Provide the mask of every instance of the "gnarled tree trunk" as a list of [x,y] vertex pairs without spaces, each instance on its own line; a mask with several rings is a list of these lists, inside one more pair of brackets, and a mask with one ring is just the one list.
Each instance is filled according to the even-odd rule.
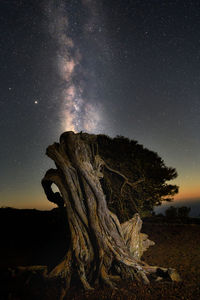
[[[100,179],[103,175],[100,168],[105,164],[98,154],[98,148],[95,135],[89,135],[80,133],[66,132],[60,136],[60,143],[55,143],[47,148],[47,155],[55,161],[57,169],[50,169],[46,174],[42,182],[46,195],[49,200],[61,205],[65,205],[67,213],[67,218],[71,234],[71,239],[70,246],[66,255],[61,263],[53,269],[49,276],[60,276],[66,279],[66,287],[70,286],[71,277],[73,274],[78,275],[85,289],[91,289],[94,284],[103,282],[113,287],[115,286],[115,281],[121,278],[126,279],[130,278],[149,283],[149,275],[157,272],[158,268],[150,266],[140,260],[142,254],[148,247],[154,243],[148,239],[147,235],[140,233],[142,222],[138,214],[135,214],[133,218],[123,224],[119,223],[117,216],[108,209],[104,193],[101,186]],[[61,196],[52,192],[51,187],[52,183],[55,183],[59,189]],[[124,175],[116,171],[124,180],[124,184],[128,184],[134,186]],[[170,274],[167,269],[160,268],[162,272]]]

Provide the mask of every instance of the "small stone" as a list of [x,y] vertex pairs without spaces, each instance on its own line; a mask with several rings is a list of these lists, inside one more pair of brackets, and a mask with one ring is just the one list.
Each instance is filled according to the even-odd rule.
[[155,281],[159,281],[163,280],[163,278],[159,276],[158,276]]
[[168,272],[170,277],[172,281],[179,282],[181,281],[180,275],[178,274],[176,270],[172,269],[168,269],[170,270]]

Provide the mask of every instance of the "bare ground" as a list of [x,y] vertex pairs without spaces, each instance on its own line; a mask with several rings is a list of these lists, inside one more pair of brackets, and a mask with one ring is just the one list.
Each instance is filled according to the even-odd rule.
[[[200,225],[170,224],[147,222],[143,224],[143,232],[148,234],[151,240],[155,241],[156,245],[150,248],[144,255],[143,259],[150,264],[165,267],[175,268],[181,276],[183,282],[177,283],[167,281],[163,282],[153,282],[148,287],[134,282],[121,282],[118,286],[118,290],[112,290],[107,287],[98,287],[93,291],[87,292],[83,290],[78,282],[68,291],[65,300],[78,299],[146,299],[150,299],[154,300],[159,299],[191,299],[196,300],[200,299]],[[66,242],[61,231],[63,224],[55,225],[57,220],[52,220],[52,216],[48,216],[50,222],[43,222],[49,225],[44,228],[41,222],[44,218],[43,213],[41,219],[33,217],[31,223],[36,220],[30,229],[28,225],[29,215],[23,221],[19,227],[18,221],[23,218],[15,219],[15,227],[11,226],[11,230],[4,235],[0,249],[0,300],[40,300],[52,300],[60,298],[62,282],[58,281],[52,281],[46,280],[41,274],[18,274],[13,277],[11,271],[8,271],[8,267],[12,268],[18,265],[47,265],[50,269],[63,254],[66,247]],[[2,219],[1,230],[8,226],[9,215]],[[23,234],[19,234],[23,228]]]
[[149,286],[139,285],[133,282],[125,282],[120,285],[116,292],[106,288],[102,289],[101,288],[89,293],[80,290],[76,287],[68,293],[67,299],[138,299],[150,299],[154,300],[159,299],[192,299],[196,300],[200,298],[200,225],[190,225],[158,224],[146,223],[143,227],[143,232],[147,233],[151,239],[155,241],[156,245],[150,248],[144,255],[144,260],[149,263],[149,264],[175,268],[180,274],[182,279],[182,283],[162,282],[154,282]]

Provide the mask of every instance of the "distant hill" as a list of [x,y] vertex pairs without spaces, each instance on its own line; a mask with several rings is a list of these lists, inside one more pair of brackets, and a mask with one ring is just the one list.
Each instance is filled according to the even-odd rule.
[[50,211],[41,211],[33,209],[24,209],[2,208],[0,210],[1,245],[0,250],[0,255],[3,259],[0,262],[0,267],[29,264],[42,264],[52,265],[62,258],[66,249],[66,245],[69,240],[69,232],[67,226],[65,211],[57,208]]

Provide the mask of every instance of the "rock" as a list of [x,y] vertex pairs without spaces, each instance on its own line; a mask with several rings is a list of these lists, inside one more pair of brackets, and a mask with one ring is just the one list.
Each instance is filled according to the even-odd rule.
[[175,269],[171,269],[171,267],[168,271],[169,277],[170,277],[172,281],[179,282],[181,281],[181,277],[180,276]]
[[163,280],[163,278],[158,276],[155,281],[157,282]]

